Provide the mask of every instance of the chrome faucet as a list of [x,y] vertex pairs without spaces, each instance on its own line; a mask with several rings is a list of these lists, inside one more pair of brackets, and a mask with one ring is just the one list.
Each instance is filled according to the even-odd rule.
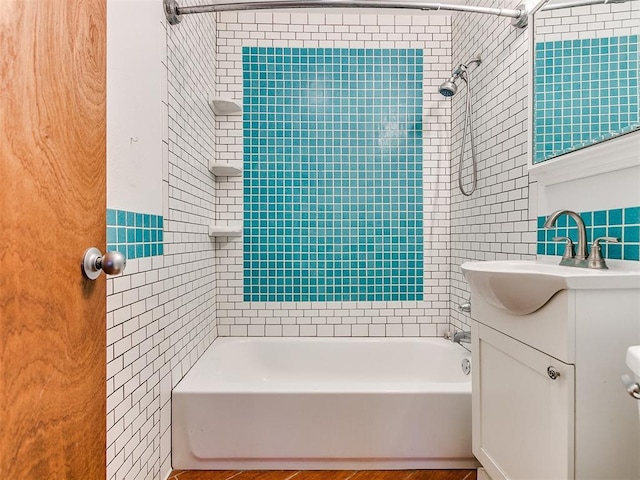
[[[575,255],[571,257],[568,255],[563,256],[563,260],[561,261],[561,265],[569,265],[578,266],[580,265],[575,265],[576,261],[587,260],[587,250],[586,245],[587,241],[586,230],[584,222],[580,215],[570,210],[559,210],[548,216],[543,226],[546,230],[554,227],[558,218],[562,215],[565,214],[574,219],[577,225],[578,231],[578,240],[577,251]],[[567,239],[567,248],[571,248],[573,244],[570,239]],[[566,237],[556,237],[558,241]],[[571,262],[563,263],[566,260],[572,260]]]
[[471,343],[471,332],[469,331],[459,331],[454,334],[453,338],[453,342],[456,343],[460,344],[465,343]]
[[601,254],[600,242],[606,242],[619,243],[620,239],[613,237],[601,237],[594,240],[591,249],[589,256],[587,256],[587,238],[585,225],[583,220],[578,213],[568,210],[558,210],[547,217],[543,228],[549,229],[554,227],[557,220],[561,215],[565,214],[574,219],[578,229],[578,239],[577,252],[574,253],[574,246],[571,239],[567,237],[554,237],[553,242],[566,241],[565,251],[559,265],[598,269],[606,269],[608,268],[604,259]]

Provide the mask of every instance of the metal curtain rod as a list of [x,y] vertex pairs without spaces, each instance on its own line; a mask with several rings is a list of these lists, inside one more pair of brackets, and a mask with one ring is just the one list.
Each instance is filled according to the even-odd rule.
[[[178,5],[177,0],[164,0],[165,14],[169,23],[174,25],[180,22],[182,15],[213,12],[247,10],[309,8],[327,7],[336,8],[386,8],[399,9],[456,11],[488,14],[513,18],[512,24],[523,29],[527,23],[527,7],[523,4],[516,9],[496,8],[439,3],[427,3],[419,1],[407,2],[402,2],[391,0],[281,0],[226,3],[196,6],[188,6],[182,7]],[[541,0],[545,3],[549,0]]]
[[539,0],[521,4],[515,9],[497,8],[440,3],[428,3],[417,0],[406,2],[401,2],[393,0],[277,0],[242,2],[234,2],[195,6],[179,6],[176,0],[164,0],[164,6],[166,18],[171,25],[177,25],[182,19],[182,15],[226,11],[277,9],[311,8],[318,7],[345,8],[379,8],[408,9],[430,11],[437,10],[466,12],[487,14],[512,18],[512,25],[519,28],[525,28],[528,23],[528,18],[539,10],[552,10],[563,8],[584,6],[597,4],[624,3],[638,0],[581,0],[558,3],[548,3],[549,0]]

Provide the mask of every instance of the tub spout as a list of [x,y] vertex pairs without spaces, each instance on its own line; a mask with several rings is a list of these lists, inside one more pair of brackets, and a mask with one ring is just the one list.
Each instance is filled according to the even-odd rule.
[[471,332],[469,331],[459,331],[461,332],[456,332],[453,337],[453,342],[456,343],[460,344],[465,343],[471,343]]

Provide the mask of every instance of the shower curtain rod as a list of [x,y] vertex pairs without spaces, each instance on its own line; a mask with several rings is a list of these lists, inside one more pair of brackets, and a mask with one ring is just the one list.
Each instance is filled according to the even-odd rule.
[[174,25],[180,22],[182,15],[213,12],[248,10],[277,9],[312,8],[326,7],[337,8],[380,8],[457,11],[488,14],[512,18],[514,25],[522,28],[526,26],[527,7],[523,4],[516,9],[497,8],[439,3],[428,3],[416,1],[412,2],[402,2],[390,0],[281,0],[246,2],[234,2],[196,6],[179,6],[176,0],[164,0],[165,14],[169,23]]
[[528,18],[539,10],[552,10],[562,8],[611,3],[624,3],[638,0],[579,0],[553,4],[546,3],[550,0],[538,0],[520,4],[516,9],[483,7],[477,6],[416,1],[403,2],[392,0],[278,0],[239,2],[233,2],[195,6],[179,6],[176,0],[164,0],[165,15],[170,25],[177,25],[182,19],[182,15],[214,12],[248,10],[309,8],[320,7],[343,8],[378,8],[409,9],[431,11],[455,11],[487,14],[512,18],[512,25],[519,28],[525,28],[528,23]]

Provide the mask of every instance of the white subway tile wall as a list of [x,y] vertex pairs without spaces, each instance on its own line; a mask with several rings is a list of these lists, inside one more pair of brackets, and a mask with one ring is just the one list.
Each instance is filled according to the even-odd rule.
[[163,171],[164,255],[132,260],[123,275],[107,280],[107,480],[165,479],[171,471],[171,390],[216,337],[216,287],[215,246],[208,236],[208,225],[215,217],[215,182],[208,170],[208,161],[215,156],[214,118],[207,102],[208,93],[213,93],[216,57],[215,45],[216,27],[214,15],[189,16],[178,28],[165,26],[162,30],[168,46],[163,68],[166,84],[159,101],[167,118],[163,125],[163,157],[157,159],[157,167]]
[[545,42],[597,38],[603,38],[636,35],[640,32],[640,2],[632,2],[591,5],[543,11],[536,15],[535,24],[535,42]]
[[[468,330],[469,317],[458,311],[457,305],[465,302],[469,295],[469,289],[459,266],[466,261],[479,260],[534,259],[536,250],[536,203],[532,203],[533,209],[529,208],[529,181],[527,169],[527,123],[528,41],[529,29],[522,30],[512,27],[509,19],[485,15],[462,13],[453,16],[452,25],[453,63],[455,67],[480,53],[483,64],[471,69],[473,92],[473,121],[478,164],[478,190],[470,197],[464,197],[457,188],[465,104],[467,89],[462,87],[453,99],[452,121],[451,222],[451,320],[453,328]],[[471,176],[471,157],[468,139],[463,170],[465,188],[469,189]],[[484,0],[477,5],[507,8],[515,8],[520,2]]]
[[[450,102],[438,94],[437,87],[444,77],[448,77],[451,67],[451,16],[416,13],[411,15],[373,14],[245,11],[218,13],[218,66],[216,84],[217,92],[242,99],[242,47],[360,48],[423,49],[424,53],[423,169],[424,213],[424,301],[386,302],[243,302],[243,243],[241,238],[216,242],[218,335],[225,336],[425,336],[442,335],[449,327],[449,260],[450,254],[449,231],[449,141]],[[216,120],[217,160],[242,166],[242,117],[223,117]],[[231,177],[218,182],[217,209],[218,221],[241,224],[243,219],[243,179]]]

